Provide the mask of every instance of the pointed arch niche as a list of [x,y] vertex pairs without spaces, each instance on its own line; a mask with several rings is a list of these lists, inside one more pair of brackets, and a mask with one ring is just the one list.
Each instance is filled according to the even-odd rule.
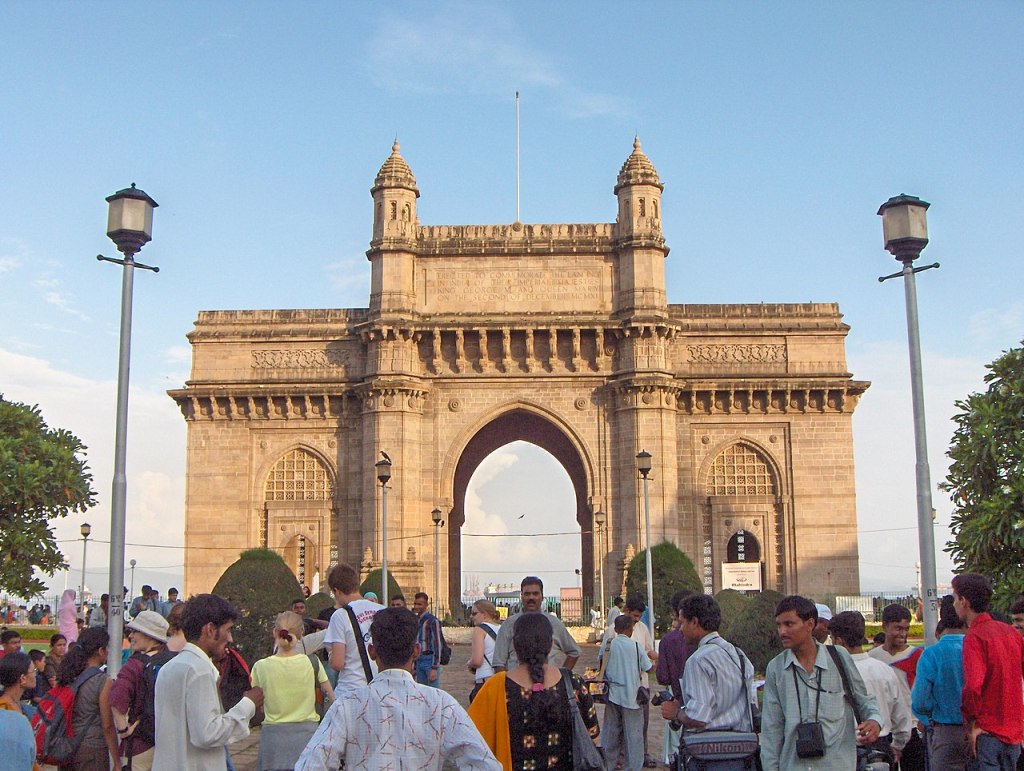
[[462,558],[461,529],[465,522],[466,492],[472,475],[483,460],[495,450],[515,441],[525,441],[543,449],[562,465],[569,477],[576,497],[576,520],[581,527],[582,588],[584,596],[592,596],[594,583],[594,543],[592,535],[592,513],[590,504],[591,466],[585,452],[564,429],[550,418],[525,408],[514,408],[494,418],[478,429],[465,445],[458,457],[452,476],[453,505],[449,516],[448,541],[449,558],[448,597],[451,607],[459,607],[462,583]]
[[269,469],[264,479],[259,537],[260,545],[280,554],[303,586],[313,587],[314,583],[322,584],[327,573],[338,562],[338,548],[335,531],[335,477],[326,460],[307,447],[294,447],[282,454]]
[[[703,548],[702,553],[701,577],[705,593],[715,593],[722,588],[722,564],[735,559],[737,536],[757,548],[757,558],[761,563],[762,588],[786,593],[789,575],[787,564],[787,528],[781,477],[778,466],[767,452],[752,441],[742,439],[728,443],[713,456],[704,470],[705,502],[701,531]],[[751,561],[750,556],[744,555],[744,561]]]

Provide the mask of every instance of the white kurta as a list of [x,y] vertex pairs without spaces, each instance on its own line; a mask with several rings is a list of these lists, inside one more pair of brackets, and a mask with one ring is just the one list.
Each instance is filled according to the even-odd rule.
[[226,745],[249,734],[249,722],[255,713],[255,704],[245,697],[227,713],[223,711],[217,685],[219,672],[205,652],[192,643],[186,643],[184,649],[168,663],[162,666],[156,681],[155,700],[156,743],[152,771],[226,771]]

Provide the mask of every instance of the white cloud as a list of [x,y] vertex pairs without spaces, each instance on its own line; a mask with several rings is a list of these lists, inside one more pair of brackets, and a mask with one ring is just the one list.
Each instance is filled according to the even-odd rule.
[[72,307],[68,296],[56,291],[44,292],[43,297],[46,302],[58,308],[62,311],[87,322],[90,318],[84,313]]
[[624,113],[622,101],[617,97],[584,89],[566,77],[567,64],[531,45],[512,15],[500,8],[458,3],[448,3],[436,8],[428,17],[414,20],[392,16],[384,17],[378,34],[369,39],[366,49],[368,74],[380,87],[399,93],[448,94],[477,94],[511,99],[514,91],[554,91],[558,96],[563,110],[568,116],[585,118]]
[[968,321],[968,332],[975,343],[988,345],[995,344],[1005,349],[1017,345],[1024,334],[1024,302],[1015,302],[1006,307],[1000,308],[990,308],[979,311],[971,315]]
[[173,363],[190,362],[192,353],[190,346],[182,345],[171,346],[165,350],[165,361],[169,363]]
[[21,266],[20,261],[14,257],[8,256],[0,256],[0,274],[11,271]]

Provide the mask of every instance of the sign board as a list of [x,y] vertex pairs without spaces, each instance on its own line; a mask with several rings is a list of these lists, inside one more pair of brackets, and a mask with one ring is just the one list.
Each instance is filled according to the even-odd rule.
[[731,563],[727,562],[721,564],[722,576],[722,589],[732,589],[738,591],[762,591],[761,576],[761,562],[737,562]]

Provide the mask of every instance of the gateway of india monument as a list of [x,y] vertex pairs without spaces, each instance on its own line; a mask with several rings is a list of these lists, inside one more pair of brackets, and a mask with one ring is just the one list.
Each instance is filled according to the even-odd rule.
[[[186,593],[208,591],[243,549],[264,546],[281,553],[303,584],[326,583],[326,573],[339,561],[361,566],[364,573],[380,565],[382,537],[388,538],[387,564],[407,595],[422,589],[452,608],[461,596],[461,539],[468,482],[483,458],[509,442],[523,439],[548,451],[564,468],[573,484],[581,541],[583,595],[596,597],[602,565],[607,596],[621,592],[625,561],[644,548],[642,488],[635,457],[642,450],[651,454],[650,521],[652,542],[671,541],[691,557],[708,593],[742,580],[784,593],[846,594],[859,592],[852,414],[869,383],[852,379],[845,357],[846,326],[836,304],[668,304],[660,197],[665,187],[637,140],[615,182],[616,211],[611,223],[460,225],[421,224],[417,215],[418,185],[396,142],[373,182],[370,303],[364,309],[201,311],[189,336],[193,353],[191,380],[171,394],[187,422]],[[374,468],[384,450],[394,462],[387,494],[387,532],[382,534],[382,491]],[[441,509],[439,588],[434,580],[434,509]]]

